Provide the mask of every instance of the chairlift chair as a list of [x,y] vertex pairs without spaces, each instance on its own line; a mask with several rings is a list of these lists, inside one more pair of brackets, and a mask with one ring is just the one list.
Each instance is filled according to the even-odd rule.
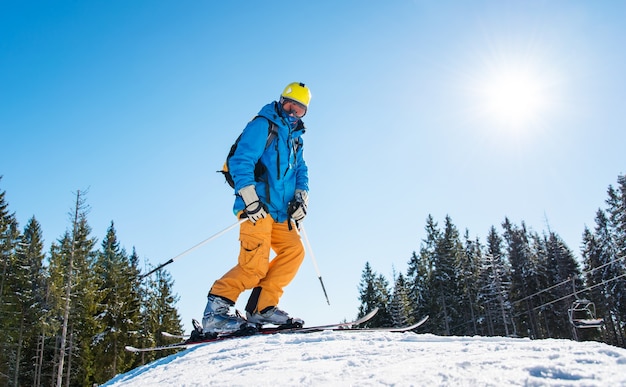
[[604,322],[603,318],[596,318],[595,304],[589,300],[583,299],[576,299],[573,303],[570,309],[568,309],[568,314],[570,322],[575,328],[599,328],[603,326]]

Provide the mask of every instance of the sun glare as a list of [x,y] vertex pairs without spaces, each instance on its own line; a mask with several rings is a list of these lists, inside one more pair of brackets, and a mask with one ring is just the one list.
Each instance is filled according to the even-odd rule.
[[498,74],[494,74],[493,79],[489,80],[485,86],[484,91],[485,105],[486,113],[493,117],[500,122],[515,126],[524,124],[537,118],[543,106],[543,102],[542,87],[538,79],[531,74],[522,72],[509,71]]
[[493,50],[484,54],[479,65],[468,72],[470,82],[472,115],[479,120],[484,128],[490,128],[505,133],[530,135],[535,130],[545,126],[547,116],[551,115],[554,107],[554,90],[557,80],[544,56],[537,51],[530,54],[521,52],[517,53],[510,52],[511,46],[504,50]]

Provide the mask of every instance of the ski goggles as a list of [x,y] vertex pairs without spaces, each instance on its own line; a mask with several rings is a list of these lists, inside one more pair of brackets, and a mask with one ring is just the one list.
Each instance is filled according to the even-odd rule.
[[304,117],[307,111],[307,107],[300,103],[296,101],[289,99],[285,99],[284,108],[287,114],[300,119],[300,118]]

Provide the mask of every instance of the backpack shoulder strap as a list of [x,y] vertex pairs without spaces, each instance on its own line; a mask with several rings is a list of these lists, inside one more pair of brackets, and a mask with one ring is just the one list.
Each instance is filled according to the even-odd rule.
[[276,124],[270,120],[266,117],[259,115],[257,115],[254,119],[258,118],[262,118],[268,121],[268,136],[266,142],[265,148],[263,149],[268,149],[273,139],[277,137],[278,132]]

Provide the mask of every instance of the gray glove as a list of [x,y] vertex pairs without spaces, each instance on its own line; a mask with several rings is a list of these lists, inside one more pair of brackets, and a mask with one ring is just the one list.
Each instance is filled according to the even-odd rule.
[[267,211],[263,203],[259,199],[254,185],[249,185],[239,190],[239,194],[242,198],[246,206],[244,212],[249,220],[254,224],[260,219],[267,217]]
[[308,192],[304,190],[298,189],[295,192],[294,198],[290,204],[289,209],[289,215],[297,224],[301,222],[305,217],[307,213],[308,197]]

